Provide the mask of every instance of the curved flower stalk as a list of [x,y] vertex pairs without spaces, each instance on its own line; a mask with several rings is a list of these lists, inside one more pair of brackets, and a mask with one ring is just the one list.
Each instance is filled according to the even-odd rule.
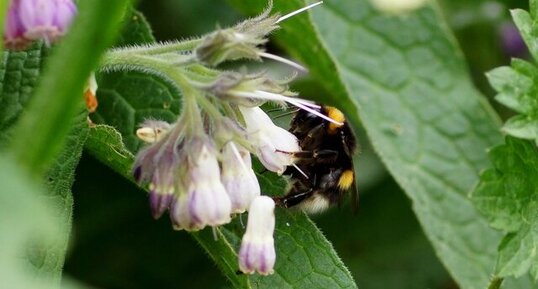
[[72,0],[11,0],[8,10],[8,14],[6,18],[4,37],[6,47],[13,49],[25,49],[33,40],[43,40],[47,44],[54,43],[66,33],[72,21],[77,13],[77,8]]
[[[289,90],[288,85],[292,78],[281,80],[271,78],[264,72],[248,73],[246,69],[237,72],[220,70],[217,66],[222,62],[240,59],[261,60],[265,58],[278,60],[300,70],[301,66],[285,59],[266,53],[262,45],[267,42],[267,35],[279,27],[280,22],[304,10],[296,11],[282,17],[277,14],[270,15],[270,7],[262,15],[245,21],[233,27],[216,31],[198,39],[181,42],[112,50],[106,55],[102,66],[103,70],[134,70],[155,74],[173,84],[181,91],[183,102],[182,109],[176,122],[171,124],[157,120],[146,120],[136,132],[137,136],[149,145],[138,153],[133,170],[135,180],[149,188],[149,201],[153,217],[160,218],[168,209],[174,230],[197,231],[209,226],[214,228],[229,223],[234,215],[249,211],[248,225],[239,256],[241,271],[248,273],[257,272],[264,275],[271,274],[276,258],[272,236],[274,225],[274,203],[271,198],[262,196],[259,184],[251,165],[251,154],[256,156],[268,170],[281,174],[294,163],[296,153],[300,152],[297,138],[285,129],[276,126],[260,106],[266,103],[272,103],[284,107],[292,105],[335,123],[341,124],[319,112],[319,106],[310,101],[298,98],[296,93]],[[304,8],[314,7],[317,3]]]

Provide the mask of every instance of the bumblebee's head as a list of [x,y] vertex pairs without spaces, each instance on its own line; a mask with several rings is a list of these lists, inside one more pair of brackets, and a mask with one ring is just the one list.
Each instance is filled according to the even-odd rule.
[[343,113],[338,109],[334,107],[329,106],[325,106],[324,109],[325,114],[330,118],[342,124],[338,124],[331,122],[330,122],[328,127],[327,130],[329,134],[335,134],[338,130],[338,129],[342,127],[345,121],[345,117]]

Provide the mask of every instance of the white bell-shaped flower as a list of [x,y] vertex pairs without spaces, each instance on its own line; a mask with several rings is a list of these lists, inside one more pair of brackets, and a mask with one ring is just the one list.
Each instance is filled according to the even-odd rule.
[[249,151],[242,147],[230,141],[224,147],[222,151],[223,160],[222,161],[221,180],[232,203],[232,213],[242,213],[246,211],[254,198],[260,195],[261,192],[259,184],[255,174],[251,166],[251,157]]
[[191,144],[192,150],[189,157],[187,177],[185,181],[186,192],[181,193],[177,199],[172,205],[171,210],[171,218],[176,229],[184,229],[190,231],[200,230],[206,226],[219,226],[230,222],[231,218],[231,201],[220,179],[220,170],[216,155],[208,141],[195,141]]
[[275,203],[270,197],[264,196],[260,196],[254,199],[250,207],[246,232],[243,237],[239,254],[239,267],[242,272],[249,274],[256,272],[262,275],[268,275],[273,273],[273,269],[276,259],[273,236],[275,224],[275,218],[274,213]]
[[246,123],[247,138],[256,149],[256,154],[260,161],[269,170],[281,174],[285,171],[286,167],[293,164],[294,157],[294,153],[299,152],[300,149],[297,138],[291,133],[286,130],[275,125],[267,114],[263,110],[258,107],[247,107],[239,106],[241,112]]

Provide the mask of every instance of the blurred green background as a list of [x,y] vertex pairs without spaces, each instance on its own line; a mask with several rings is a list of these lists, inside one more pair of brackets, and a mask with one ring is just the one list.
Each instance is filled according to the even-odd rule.
[[[91,285],[102,288],[228,288],[228,284],[216,267],[188,234],[172,230],[167,218],[155,221],[151,218],[145,193],[92,158],[85,154],[76,173],[77,178],[74,188],[74,228],[65,273]],[[362,149],[356,161],[361,202],[359,213],[354,217],[349,207],[337,208],[313,218],[332,243],[362,289],[393,288],[411,289],[422,288],[445,289],[458,288],[437,259],[414,217],[409,200],[379,162],[368,143],[366,136],[362,135],[359,139]],[[507,63],[512,56],[525,57],[527,53],[512,27],[508,8],[526,8],[527,1],[485,1],[443,0],[439,5],[462,48],[469,65],[469,69],[478,88],[490,97],[492,92],[484,77],[484,72]],[[228,27],[244,17],[223,1],[207,0],[190,1],[170,0],[140,0],[139,8],[147,17],[158,40],[181,39],[211,31],[218,25]],[[297,81],[296,90],[312,96],[323,91],[315,81],[305,78]],[[275,46],[270,44],[269,49],[278,54],[284,54]],[[506,117],[508,112],[500,111]]]

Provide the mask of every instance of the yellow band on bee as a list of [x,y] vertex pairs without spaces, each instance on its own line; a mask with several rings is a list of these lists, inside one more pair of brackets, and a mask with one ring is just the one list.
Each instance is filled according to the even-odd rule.
[[353,184],[354,180],[354,174],[352,170],[345,170],[341,175],[338,181],[338,187],[342,190],[346,190]]
[[[345,122],[345,117],[343,113],[335,107],[327,106],[326,108],[327,116],[332,119],[336,121],[336,122],[343,123]],[[328,131],[330,134],[334,134],[338,128],[342,126],[342,125],[337,124],[330,122],[332,123],[329,123]]]

